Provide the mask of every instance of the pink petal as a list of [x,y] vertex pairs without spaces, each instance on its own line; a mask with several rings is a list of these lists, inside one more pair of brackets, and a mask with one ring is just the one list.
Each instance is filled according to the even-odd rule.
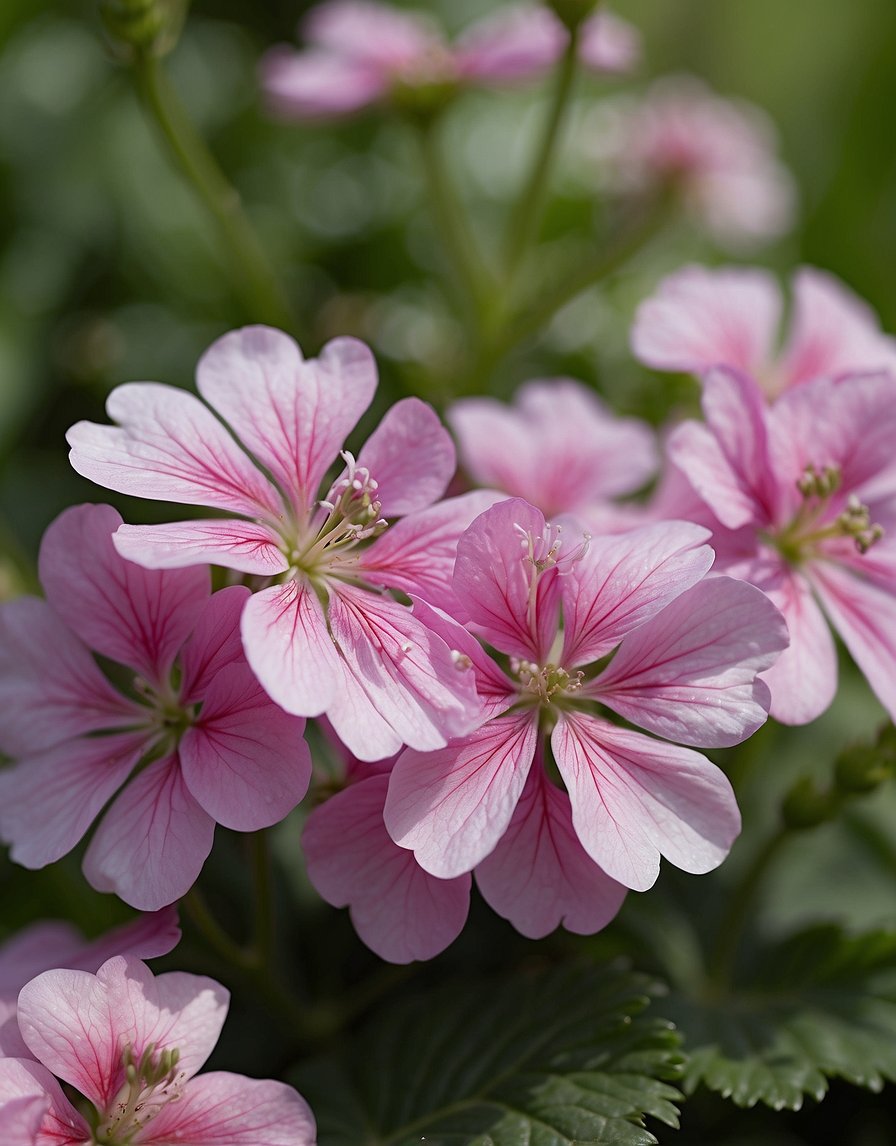
[[[332,583],[328,612],[331,632],[344,658],[347,687],[360,689],[404,743],[422,751],[443,747],[449,736],[465,732],[479,712],[474,678],[459,668],[446,644],[411,614],[410,610],[389,598],[341,583]],[[355,754],[364,757],[355,746]]]
[[78,970],[49,970],[25,985],[19,995],[18,1012],[22,1035],[33,1054],[57,1076],[73,1086],[103,1112],[108,1112],[124,1080],[123,1049],[129,1045],[136,1059],[152,1043],[156,1054],[175,1047],[179,1050],[178,1069],[188,1079],[199,1070],[215,1046],[227,1012],[229,994],[219,983],[203,976],[174,972],[155,977],[141,961],[128,956],[115,956],[101,966],[96,975]]
[[385,826],[397,844],[413,850],[418,863],[431,874],[447,880],[471,870],[492,851],[507,828],[519,800],[534,756],[538,735],[536,714],[531,711],[498,717],[465,738],[435,753],[404,752],[394,766],[384,811]]
[[222,415],[243,443],[268,470],[296,510],[305,514],[316,504],[322,479],[347,437],[371,401],[377,382],[376,364],[368,347],[353,338],[338,338],[325,345],[318,360],[303,361],[298,345],[282,331],[256,326],[233,331],[216,341],[204,354],[197,368],[197,385],[202,396]]
[[178,1101],[167,1104],[141,1134],[139,1140],[143,1146],[171,1146],[174,1142],[190,1146],[316,1146],[316,1133],[314,1117],[307,1103],[293,1088],[275,1080],[258,1080],[224,1072],[209,1072],[191,1080]]
[[458,538],[479,514],[495,502],[499,495],[486,491],[475,491],[458,497],[448,499],[394,523],[360,555],[358,567],[366,581],[438,603],[440,607],[450,609],[453,599],[452,585]]
[[705,757],[689,749],[651,739],[640,733],[618,728],[590,716],[565,714],[558,722],[552,735],[553,754],[570,796],[573,823],[583,847],[609,876],[635,890],[647,890],[657,879],[660,854],[685,871],[700,875],[720,865],[740,830],[740,818],[732,788],[723,773]]
[[135,777],[111,806],[99,826],[84,856],[83,871],[89,883],[98,890],[114,892],[127,903],[142,910],[156,910],[183,896],[195,881],[212,847],[215,823],[188,791],[176,756],[155,762]]
[[94,972],[106,961],[116,955],[129,955],[143,960],[157,957],[169,953],[179,942],[181,935],[176,908],[169,906],[158,911],[140,914],[130,922],[119,926],[87,944],[82,940],[78,949],[65,961],[54,959],[47,966],[56,968],[66,966]]
[[12,845],[11,858],[29,868],[41,868],[67,854],[81,839],[100,812],[136,766],[148,746],[145,732],[75,739],[55,746],[0,772],[0,834]]
[[[93,1141],[93,1136],[87,1124],[65,1096],[58,1082],[46,1068],[39,1063],[11,1057],[0,1059],[0,1121],[2,1125],[4,1146],[87,1146]],[[41,1115],[37,1119],[35,1131],[35,1114],[39,1111]]]
[[632,332],[632,350],[638,359],[654,369],[702,374],[713,367],[726,366],[758,379],[770,362],[781,310],[780,292],[773,278],[766,272],[749,268],[711,269],[689,265],[663,280],[656,292],[639,306]]
[[532,3],[506,4],[468,28],[458,40],[455,53],[458,68],[462,75],[482,82],[498,84],[538,78],[551,69],[561,56],[568,40],[568,34],[560,20],[548,9]]
[[863,578],[857,571],[829,562],[814,562],[809,574],[828,616],[873,690],[892,718],[896,721],[896,580],[886,586],[876,584]]
[[348,667],[343,667],[343,682],[328,709],[326,717],[334,733],[348,754],[366,766],[394,758],[403,746],[403,740],[393,727],[389,718],[380,712],[361,684],[355,681]]
[[771,692],[770,715],[784,724],[804,724],[813,720],[828,708],[836,692],[838,675],[837,654],[828,624],[814,598],[806,578],[800,573],[781,567],[773,578],[762,583],[762,588],[785,617],[791,643],[774,665],[762,674]]
[[153,383],[128,383],[113,390],[107,402],[107,413],[119,426],[104,426],[81,421],[68,431],[71,463],[77,472],[102,486],[139,497],[207,506],[234,512],[252,518],[260,515],[277,519],[282,513],[281,499],[261,470],[254,466],[222,424],[195,396],[175,387]]
[[67,509],[48,527],[41,546],[39,572],[49,600],[55,610],[88,647],[113,660],[133,668],[152,682],[166,681],[176,655],[189,634],[210,592],[208,569],[202,568],[161,572],[144,569],[120,557],[111,537],[122,520],[111,506],[83,505]]
[[619,910],[627,889],[606,875],[586,854],[572,825],[569,797],[546,778],[539,760],[529,773],[525,788],[508,827],[495,848],[476,868],[476,883],[489,905],[526,937],[538,940],[561,925],[576,934],[592,934],[606,926]]
[[220,669],[205,691],[199,719],[182,737],[179,749],[182,772],[189,791],[216,822],[236,831],[255,831],[280,821],[300,802],[308,788],[311,772],[310,752],[303,738],[305,720],[288,714],[271,702],[245,662]]
[[316,51],[296,51],[286,46],[276,46],[262,57],[259,68],[259,81],[269,107],[273,113],[287,119],[327,119],[351,114],[381,99],[388,92],[389,80],[380,70],[354,60],[340,58],[328,52]]
[[31,924],[0,944],[0,997],[16,997],[20,988],[38,973],[50,967],[66,965],[66,960],[84,946],[84,938],[70,923],[54,920]]
[[616,74],[630,72],[637,64],[641,55],[641,42],[639,33],[633,26],[602,6],[596,13],[583,22],[580,30],[579,59],[583,66],[595,72]]
[[883,334],[877,317],[871,308],[835,276],[812,267],[802,267],[794,277],[794,315],[790,338],[781,363],[781,377],[786,386],[796,386],[820,377],[836,379],[848,374],[859,374],[896,369],[896,340]]
[[590,663],[610,652],[624,636],[656,614],[678,596],[702,578],[712,564],[713,552],[704,543],[710,535],[707,529],[682,522],[667,522],[648,526],[625,534],[593,540],[582,558],[573,565],[562,580],[565,633],[561,662],[567,667]]
[[180,656],[181,680],[180,694],[185,705],[201,702],[214,683],[217,674],[235,664],[245,665],[240,626],[242,612],[251,595],[249,589],[244,586],[230,586],[215,593],[208,599]]
[[438,26],[428,14],[401,10],[390,5],[369,0],[327,0],[310,10],[303,22],[304,35],[308,42],[351,59],[392,69],[415,63],[439,46]]
[[469,909],[470,875],[447,880],[435,878],[419,866],[412,852],[398,846],[389,836],[382,817],[389,779],[386,773],[358,781],[314,810],[307,820],[302,837],[309,879],[324,899],[335,907],[350,906],[352,923],[362,940],[380,957],[396,964],[431,958],[448,946],[462,930]]
[[431,406],[414,397],[398,401],[385,415],[360,452],[357,466],[366,468],[378,485],[376,496],[381,503],[383,517],[403,516],[426,509],[442,496],[456,468],[455,450],[451,438]]
[[327,710],[344,681],[344,670],[328,629],[323,608],[315,592],[309,585],[292,580],[254,594],[245,605],[241,626],[246,657],[255,674],[271,698],[285,710],[296,715],[315,716]]
[[23,597],[0,606],[0,751],[14,757],[32,755],[85,733],[139,723],[146,710],[114,691],[100,671],[89,652],[46,602],[32,597]]
[[722,747],[739,743],[766,721],[770,699],[767,687],[755,678],[757,673],[770,667],[789,642],[785,620],[758,588],[726,577],[712,577],[699,582],[625,639],[606,671],[595,680],[588,693],[629,721],[665,738],[701,747]]
[[539,662],[544,660],[556,635],[559,617],[559,587],[556,568],[548,568],[539,576],[527,551],[531,542],[540,550],[549,547],[549,529],[541,512],[521,499],[515,498],[496,504],[479,516],[459,540],[454,578],[454,590],[464,610],[459,619],[473,621],[484,638],[503,652]]
[[288,566],[272,529],[266,525],[234,518],[220,520],[203,520],[144,526],[121,525],[114,537],[115,548],[122,557],[150,569],[175,569],[198,564],[214,564],[246,573],[272,577],[286,570]]

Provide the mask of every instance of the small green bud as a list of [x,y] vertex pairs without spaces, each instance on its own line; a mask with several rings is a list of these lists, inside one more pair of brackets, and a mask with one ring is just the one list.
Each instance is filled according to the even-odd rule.
[[164,55],[174,47],[179,37],[186,14],[189,0],[99,0],[99,12],[105,28],[115,50],[125,58],[131,59],[136,55]]
[[844,793],[859,793],[870,792],[890,777],[893,771],[893,761],[887,753],[877,746],[865,745],[858,745],[847,749],[836,758],[835,777],[837,787]]
[[802,776],[791,788],[785,797],[782,806],[782,818],[787,827],[794,830],[808,829],[832,819],[837,811],[837,798],[835,793],[818,791],[812,778]]

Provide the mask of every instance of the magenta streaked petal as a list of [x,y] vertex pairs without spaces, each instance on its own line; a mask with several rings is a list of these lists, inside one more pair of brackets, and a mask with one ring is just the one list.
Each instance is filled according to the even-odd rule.
[[327,710],[344,681],[344,672],[340,658],[329,632],[323,608],[314,590],[308,585],[292,580],[284,584],[273,586],[253,595],[246,604],[242,615],[241,630],[246,657],[253,671],[271,698],[288,712],[303,716],[316,716]]
[[534,758],[538,734],[536,714],[530,711],[495,718],[467,737],[435,752],[424,753],[408,750],[399,757],[393,769],[384,814],[387,829],[396,843],[413,851],[420,866],[439,878],[452,878],[471,870],[494,849],[510,822]]
[[510,823],[494,850],[476,867],[476,882],[487,903],[527,938],[540,939],[561,925],[576,934],[593,934],[608,924],[620,908],[628,889],[605,874],[586,853],[573,828],[568,795],[546,779],[539,759],[531,771]]
[[556,634],[559,615],[559,584],[556,567],[547,568],[539,576],[528,552],[530,542],[547,550],[549,528],[541,511],[518,497],[496,504],[477,517],[459,540],[454,578],[454,592],[463,610],[458,619],[474,622],[482,636],[502,652],[539,662],[545,658]]
[[115,548],[122,557],[150,569],[175,569],[201,564],[213,564],[250,574],[274,576],[285,571],[288,567],[272,529],[260,523],[231,518],[222,520],[198,520],[146,526],[121,525],[114,535]]
[[431,406],[417,398],[411,397],[397,402],[384,416],[379,425],[362,448],[358,458],[358,466],[366,468],[378,484],[376,496],[381,503],[382,517],[403,516],[426,509],[442,496],[456,468],[455,450],[450,436]]
[[45,601],[31,597],[22,597],[0,606],[0,750],[13,757],[33,755],[76,736],[94,731],[137,724],[146,716],[146,710],[115,691],[103,676],[89,652]]
[[212,847],[215,823],[188,791],[176,756],[154,762],[131,781],[105,814],[84,856],[83,871],[89,883],[99,891],[113,892],[132,906],[142,910],[156,910],[173,902],[186,893],[195,881]]
[[627,637],[607,669],[586,691],[629,721],[668,739],[702,747],[723,747],[741,742],[766,721],[770,699],[767,687],[755,675],[771,666],[789,642],[785,619],[757,587],[725,577],[711,577],[690,588],[645,624]]
[[713,552],[705,543],[710,532],[702,527],[682,522],[664,522],[616,536],[595,539],[562,579],[565,632],[561,663],[568,667],[590,663],[609,653],[623,637],[653,616],[705,575],[713,562]]
[[209,1072],[192,1080],[178,1101],[167,1104],[140,1135],[141,1146],[169,1146],[175,1142],[193,1146],[316,1146],[316,1130],[314,1117],[307,1103],[292,1087],[274,1080],[259,1080],[225,1072]]
[[271,701],[245,662],[221,668],[204,690],[202,708],[196,724],[184,733],[179,749],[183,777],[192,795],[216,822],[236,831],[255,831],[280,821],[299,803],[307,790],[311,772],[310,752],[303,738],[305,719],[289,715]]
[[[5,1079],[0,1074],[0,1118],[2,1122],[6,1146],[34,1146],[44,1137],[40,1132],[50,1105],[48,1097],[44,1094],[30,1095],[6,1100],[3,1095]],[[62,1144],[89,1141],[82,1134],[78,1139],[64,1133],[61,1137]],[[89,1128],[85,1127],[85,1131],[89,1133]]]
[[37,755],[27,758],[0,772],[0,833],[12,846],[11,857],[27,868],[41,868],[65,855],[79,842],[102,809],[129,776],[147,747],[147,733],[78,738],[56,745]]
[[392,759],[403,748],[403,740],[393,727],[388,718],[381,713],[359,683],[354,680],[347,666],[343,664],[343,674],[342,682],[327,710],[326,716],[334,732],[350,755],[367,767],[374,763]]
[[302,30],[308,42],[342,56],[386,69],[412,64],[437,48],[440,43],[438,25],[427,13],[403,10],[375,0],[326,0],[310,10],[302,23]]
[[586,851],[607,874],[633,890],[647,890],[657,879],[660,855],[687,872],[699,875],[715,868],[723,861],[740,830],[740,817],[732,788],[724,774],[706,758],[692,750],[654,740],[644,734],[616,727],[590,716],[565,714],[558,722],[552,735],[553,755],[569,792],[574,827]]
[[502,84],[536,79],[548,72],[560,58],[568,41],[568,33],[556,15],[546,7],[533,3],[522,2],[503,6],[466,29],[457,41],[455,56],[458,69],[463,77],[487,84]]
[[331,906],[350,907],[353,925],[364,942],[382,958],[397,964],[432,958],[450,944],[462,930],[468,913],[471,878],[466,874],[446,881],[430,875],[418,864],[412,852],[396,845],[388,834],[382,816],[389,780],[388,774],[379,774],[358,781],[310,813],[302,837],[309,878],[319,893]]
[[368,347],[354,338],[338,338],[326,344],[317,360],[304,360],[295,341],[279,330],[255,325],[231,332],[216,341],[203,355],[197,368],[197,386],[203,398],[219,411],[243,443],[271,473],[289,502],[304,514],[315,506],[323,477],[372,398],[377,384],[376,364]]
[[351,114],[381,99],[388,90],[390,79],[379,70],[358,61],[342,58],[328,52],[309,50],[300,52],[284,45],[273,48],[264,55],[259,64],[259,81],[271,112],[286,119],[329,119]]
[[212,507],[251,517],[282,514],[281,500],[263,473],[249,459],[220,421],[192,393],[164,384],[135,382],[120,386],[111,392],[106,406],[110,418],[119,424],[111,427],[80,421],[68,431],[71,464],[78,473],[104,487],[140,497]]
[[208,599],[187,642],[182,649],[179,660],[181,675],[180,695],[185,706],[202,701],[208,689],[212,686],[218,673],[235,664],[245,664],[240,627],[242,612],[251,595],[246,586],[230,586],[215,593]]
[[64,511],[47,529],[40,550],[39,572],[51,606],[90,649],[136,670],[153,683],[166,680],[178,652],[192,629],[210,591],[209,572],[204,568],[159,571],[144,569],[118,555],[112,535],[121,523],[121,516],[109,505],[80,505]]
[[64,966],[94,972],[106,961],[116,955],[129,955],[142,960],[153,958],[169,953],[179,942],[181,935],[176,907],[169,906],[157,911],[142,913],[131,921],[115,928],[89,943],[82,939],[79,946],[65,961],[54,959],[47,964],[47,968]]
[[[2,1124],[4,1146],[88,1146],[94,1140],[90,1127],[65,1096],[56,1078],[40,1063],[15,1057],[0,1058],[0,1120]],[[40,1111],[36,1131],[32,1130],[35,1125],[35,1114]]]

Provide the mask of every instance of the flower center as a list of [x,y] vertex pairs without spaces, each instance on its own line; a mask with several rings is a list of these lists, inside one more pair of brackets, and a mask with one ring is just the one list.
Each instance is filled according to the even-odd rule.
[[552,663],[541,666],[529,661],[513,657],[510,662],[511,672],[519,679],[521,695],[534,697],[540,704],[549,704],[558,693],[570,694],[578,691],[582,686],[584,674],[580,669],[572,676],[567,670]]
[[112,1103],[106,1120],[99,1125],[95,1132],[95,1142],[104,1146],[127,1146],[138,1132],[168,1103],[180,1099],[186,1072],[177,1070],[180,1054],[178,1048],[168,1048],[156,1053],[156,1043],[149,1043],[138,1059],[129,1044],[121,1054],[125,1080]]
[[[155,733],[156,739],[155,745],[161,752],[166,753],[176,747],[184,733],[194,722],[198,714],[199,705],[185,706],[179,695],[177,679],[170,680],[161,686],[149,682],[138,676],[133,680],[134,688],[150,711],[150,723]],[[179,672],[176,666],[173,676]]]
[[853,494],[849,496],[839,513],[831,515],[831,499],[839,490],[842,483],[842,475],[838,466],[817,467],[809,463],[795,483],[803,499],[802,505],[790,523],[770,540],[789,562],[795,563],[812,554],[820,543],[835,538],[851,538],[858,552],[864,555],[884,534],[883,526],[872,522],[870,509]]

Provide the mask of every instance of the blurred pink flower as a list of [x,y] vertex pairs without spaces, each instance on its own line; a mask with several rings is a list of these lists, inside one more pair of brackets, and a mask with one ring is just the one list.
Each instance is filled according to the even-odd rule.
[[[40,551],[40,576],[48,599],[20,598],[0,608],[0,749],[17,762],[0,773],[0,834],[11,843],[13,860],[37,869],[60,858],[75,846],[111,799],[84,857],[84,874],[96,889],[114,892],[135,907],[151,911],[175,900],[192,886],[211,848],[215,822],[238,831],[254,831],[279,821],[303,798],[310,776],[310,757],[303,737],[304,723],[273,704],[251,672],[242,651],[238,622],[250,591],[234,586],[209,596],[208,569],[148,571],[121,558],[111,538],[122,519],[112,507],[84,505],[66,510],[47,530]],[[99,671],[91,651],[125,668],[121,692]]]
[[647,424],[633,418],[620,418],[611,413],[593,392],[573,380],[559,378],[525,383],[511,407],[490,398],[470,398],[454,403],[445,415],[457,438],[461,463],[475,482],[522,498],[541,510],[548,518],[567,513],[573,514],[591,529],[626,528],[638,523],[636,507],[613,504],[612,499],[635,492],[654,476],[659,461],[654,434]]
[[[435,22],[425,13],[397,9],[373,0],[329,0],[311,11],[302,26],[307,47],[299,52],[282,45],[271,50],[261,63],[261,83],[271,107],[286,118],[307,119],[339,117],[386,100],[406,89],[451,89],[472,84],[497,86],[539,79],[557,63],[567,44],[569,33],[555,13],[537,3],[508,4],[464,31],[454,46],[448,44]],[[639,38],[633,27],[603,9],[585,22],[580,34],[580,59],[584,67],[600,72],[625,72],[634,65],[639,55]]]
[[[178,388],[149,383],[122,385],[111,394],[107,407],[118,428],[80,422],[69,431],[72,464],[79,473],[118,491],[155,499],[180,501],[224,510],[226,517],[153,526],[121,526],[114,539],[121,554],[149,568],[174,568],[208,562],[276,580],[247,601],[241,623],[247,660],[269,695],[288,712],[309,717],[325,713],[352,753],[368,761],[392,755],[405,743],[424,750],[443,746],[446,736],[464,729],[475,703],[473,682],[456,668],[449,648],[382,589],[425,595],[449,584],[457,537],[483,506],[478,493],[437,504],[455,469],[455,448],[432,408],[414,397],[400,401],[388,411],[356,459],[341,447],[372,399],[377,383],[376,366],[366,345],[345,337],[326,344],[318,360],[304,361],[297,344],[282,331],[251,326],[222,337],[205,353],[196,371],[199,393],[225,419],[230,430],[196,397]],[[341,456],[345,467],[335,480],[321,486],[329,467]]]
[[663,280],[654,294],[639,306],[632,332],[633,354],[653,369],[703,374],[714,367],[729,367],[753,379],[770,399],[788,389],[822,377],[836,379],[890,369],[896,379],[896,340],[882,333],[876,314],[834,275],[806,266],[795,273],[793,285],[793,316],[785,346],[778,352],[777,340],[782,308],[781,292],[773,276],[761,269],[734,267],[715,269],[688,265]]
[[[705,529],[676,521],[589,542],[576,537],[572,523],[548,525],[539,511],[518,498],[495,505],[477,518],[459,541],[454,583],[464,626],[503,655],[504,670],[471,640],[455,646],[475,666],[484,719],[476,731],[435,752],[404,751],[393,769],[384,815],[389,834],[434,875],[451,879],[492,857],[482,890],[506,914],[520,888],[519,871],[498,848],[509,829],[518,856],[536,856],[538,822],[551,832],[550,880],[565,880],[563,908],[581,921],[585,894],[606,922],[620,905],[623,886],[643,891],[656,881],[660,854],[689,872],[705,872],[720,864],[741,826],[733,792],[724,775],[704,756],[666,740],[707,747],[735,745],[767,718],[768,690],[756,677],[786,645],[785,624],[760,591],[728,578],[703,579],[713,560]],[[551,797],[538,775],[520,807],[529,774],[548,729],[554,760],[568,792]],[[561,910],[543,885],[526,904],[532,934],[544,934]],[[613,725],[598,714],[597,704],[667,740]],[[598,868],[588,888],[580,846]]]
[[[687,422],[675,429],[668,440],[671,460],[693,488],[680,490],[689,502],[695,493],[706,506],[702,519],[712,523],[717,569],[760,587],[786,616],[791,645],[763,676],[772,690],[771,715],[788,724],[805,724],[828,708],[837,686],[837,655],[824,612],[892,717],[896,718],[896,411],[893,379],[887,375],[834,381],[825,377],[793,387],[769,407],[754,382],[736,371],[712,370],[704,380],[703,404],[705,423]],[[665,498],[666,512],[676,512],[675,496]]]
[[19,991],[30,980],[44,970],[63,967],[95,972],[101,964],[116,954],[131,955],[144,960],[169,953],[179,941],[181,936],[176,909],[168,907],[154,913],[143,915],[89,942],[71,924],[61,921],[46,921],[33,924],[0,945],[0,1057],[30,1057],[30,1053],[21,1038],[16,1020],[16,1004]]
[[596,113],[587,145],[595,155],[601,181],[610,190],[634,195],[671,189],[680,195],[693,216],[722,243],[739,249],[777,237],[789,228],[794,212],[795,189],[789,174],[775,157],[775,134],[771,123],[758,107],[717,97],[696,78],[679,76],[658,80],[640,100],[629,97],[604,102]]
[[[175,971],[155,978],[141,961],[119,955],[104,963],[95,975],[81,970],[48,970],[28,983],[19,994],[19,1020],[23,1038],[35,1060],[0,1058],[0,1121],[15,1118],[25,1131],[14,1146],[83,1146],[98,1141],[113,1146],[165,1146],[176,1141],[196,1146],[315,1146],[315,1120],[305,1100],[286,1084],[217,1071],[194,1078],[215,1046],[227,1012],[229,993],[213,979]],[[71,1104],[56,1079],[75,1089],[91,1107],[90,1122]]]

